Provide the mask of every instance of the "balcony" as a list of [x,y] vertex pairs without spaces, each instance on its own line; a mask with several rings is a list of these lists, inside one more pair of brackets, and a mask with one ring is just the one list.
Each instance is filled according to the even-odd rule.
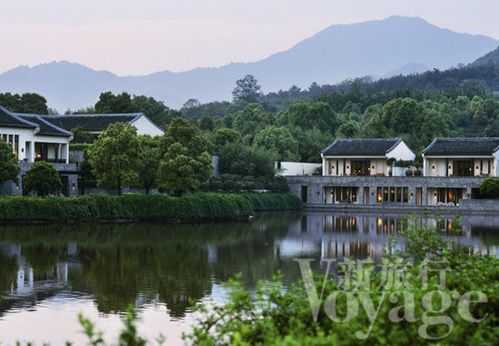
[[[41,160],[39,161],[44,161],[49,163],[59,172],[73,173],[77,173],[79,172],[79,168],[77,164],[75,163],[66,163],[65,160]],[[31,169],[34,163],[24,160],[19,162],[19,163],[22,175],[23,174]],[[57,161],[58,162],[53,162],[53,161]]]

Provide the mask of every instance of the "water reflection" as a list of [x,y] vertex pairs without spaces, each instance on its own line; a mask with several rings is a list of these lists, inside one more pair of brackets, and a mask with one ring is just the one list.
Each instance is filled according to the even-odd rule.
[[[261,216],[252,224],[184,225],[88,225],[62,227],[48,226],[21,227],[17,226],[0,226],[0,331],[9,333],[10,314],[38,314],[46,302],[55,300],[60,304],[72,304],[77,297],[79,303],[95,306],[99,313],[112,316],[123,312],[129,304],[133,304],[146,313],[156,306],[163,306],[169,320],[183,322],[195,303],[205,299],[223,299],[225,293],[221,285],[238,272],[247,287],[254,288],[258,280],[271,278],[275,272],[282,271],[286,283],[299,279],[299,271],[293,259],[297,257],[310,257],[316,259],[316,270],[325,259],[346,257],[379,259],[387,252],[404,251],[405,243],[399,232],[414,224],[434,227],[446,237],[454,240],[470,252],[499,256],[499,218],[476,216],[420,216],[407,218],[402,215],[359,215],[310,213],[305,215],[279,214]],[[151,330],[152,338],[165,330]],[[7,340],[16,340],[14,335],[7,335]],[[48,335],[43,341],[55,341]],[[72,331],[65,338],[73,339]],[[49,308],[58,309],[52,304]]]

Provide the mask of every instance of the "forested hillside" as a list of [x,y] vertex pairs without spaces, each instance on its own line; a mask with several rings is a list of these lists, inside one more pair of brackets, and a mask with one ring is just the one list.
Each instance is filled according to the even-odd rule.
[[[143,112],[164,129],[175,117],[182,117],[197,125],[211,144],[211,151],[221,156],[221,172],[241,176],[257,176],[272,175],[272,160],[283,160],[319,162],[321,150],[338,137],[402,137],[418,154],[435,137],[458,136],[499,136],[499,101],[492,92],[499,89],[499,66],[491,64],[442,71],[436,70],[418,75],[400,76],[374,81],[367,79],[359,79],[336,85],[313,85],[305,91],[295,87],[277,93],[263,94],[257,80],[250,75],[236,82],[232,102],[217,102],[202,104],[194,99],[189,100],[179,112],[150,97],[121,94],[103,93],[95,106],[82,112],[112,113],[121,112]],[[48,111],[46,105],[33,95],[18,95],[2,94],[0,98],[0,104],[5,104],[15,111]]]

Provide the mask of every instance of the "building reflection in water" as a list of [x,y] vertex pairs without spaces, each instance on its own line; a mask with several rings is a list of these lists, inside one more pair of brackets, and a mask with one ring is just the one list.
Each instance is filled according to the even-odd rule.
[[[482,237],[473,235],[474,230],[481,225],[499,225],[499,219],[477,216],[471,216],[459,217],[451,215],[433,216],[408,216],[397,214],[365,215],[310,213],[302,218],[299,223],[290,226],[290,231],[287,237],[287,242],[283,242],[282,245],[288,245],[293,238],[294,251],[282,250],[290,255],[300,256],[314,248],[320,249],[320,260],[335,259],[341,259],[346,257],[359,259],[372,258],[379,261],[386,254],[392,254],[405,251],[405,240],[400,233],[410,227],[427,227],[440,232],[445,239],[452,240],[462,247],[466,248],[470,254],[478,254],[499,256],[499,249],[496,242],[488,243],[483,241]],[[296,244],[306,244],[301,251]],[[492,232],[497,232],[499,227],[496,226]]]
[[254,288],[258,280],[270,279],[279,270],[287,283],[300,279],[300,273],[294,258],[304,257],[316,260],[313,269],[322,270],[329,259],[361,259],[372,258],[377,262],[387,253],[404,252],[406,244],[400,232],[412,226],[434,228],[445,237],[455,241],[473,254],[499,256],[499,218],[472,216],[457,217],[444,215],[440,217],[418,216],[408,218],[403,215],[378,214],[308,213],[304,215],[282,215],[260,216],[254,223],[197,226],[131,225],[99,226],[94,229],[81,229],[77,232],[54,230],[27,229],[22,232],[15,228],[0,230],[0,316],[13,310],[14,305],[27,309],[53,296],[69,293],[91,299],[101,313],[114,313],[126,310],[129,304],[140,306],[159,303],[166,305],[169,316],[180,319],[200,300],[223,294],[222,284],[238,273],[247,287]]

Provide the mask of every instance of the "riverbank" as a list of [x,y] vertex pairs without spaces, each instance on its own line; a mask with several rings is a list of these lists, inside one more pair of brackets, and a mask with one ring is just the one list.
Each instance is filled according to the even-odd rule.
[[290,194],[264,193],[223,194],[218,193],[199,193],[180,197],[174,197],[163,195],[147,195],[131,194],[120,196],[111,196],[95,195],[70,198],[56,197],[43,198],[33,197],[0,197],[0,222],[7,223],[60,223],[83,222],[139,222],[143,221],[154,222],[183,223],[215,222],[220,221],[247,221],[255,212],[270,211],[297,210],[301,208],[301,203],[297,197]]

